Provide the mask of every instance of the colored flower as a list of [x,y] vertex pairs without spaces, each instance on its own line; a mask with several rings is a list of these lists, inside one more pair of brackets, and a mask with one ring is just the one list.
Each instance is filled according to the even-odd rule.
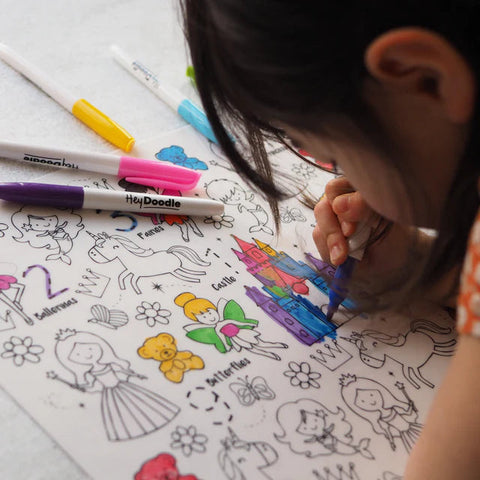
[[182,452],[185,456],[190,456],[194,452],[203,453],[207,450],[205,445],[208,439],[205,435],[197,433],[197,428],[192,425],[187,428],[179,426],[172,432],[171,437],[173,441],[169,446],[174,449],[181,448]]
[[317,372],[312,372],[309,363],[305,362],[298,363],[291,361],[288,365],[290,369],[284,372],[284,375],[290,378],[290,384],[295,387],[299,386],[303,389],[307,389],[311,387],[316,388],[320,388],[320,384],[316,380],[320,378],[321,374]]
[[170,323],[168,318],[172,313],[166,309],[162,309],[159,302],[148,303],[150,302],[143,301],[140,305],[136,307],[138,314],[134,317],[138,320],[145,320],[148,326],[154,327],[156,323],[166,324]]
[[223,227],[230,228],[232,228],[234,219],[232,216],[221,214],[223,215],[215,215],[207,217],[204,219],[204,223],[209,224],[213,224],[214,228],[218,230]]
[[13,361],[16,366],[22,366],[26,360],[32,363],[38,363],[40,360],[40,354],[44,352],[44,348],[39,345],[34,345],[32,339],[29,335],[23,339],[16,336],[12,336],[9,341],[3,343],[4,350],[1,355],[2,358],[13,358]]

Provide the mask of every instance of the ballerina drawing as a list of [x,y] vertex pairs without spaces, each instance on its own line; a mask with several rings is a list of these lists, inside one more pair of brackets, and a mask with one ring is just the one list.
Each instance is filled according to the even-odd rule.
[[419,436],[423,425],[417,422],[418,416],[418,411],[415,405],[406,392],[403,383],[397,381],[395,385],[402,393],[407,401],[398,399],[391,391],[381,384],[371,379],[348,374],[341,376],[340,380],[342,397],[346,404],[354,413],[368,421],[376,433],[385,436],[389,443],[392,450],[396,450],[396,439],[400,439],[406,451],[410,452]]
[[53,371],[47,373],[48,378],[60,381],[73,388],[86,393],[101,393],[101,414],[108,440],[113,441],[128,440],[141,437],[160,429],[172,420],[180,411],[179,407],[157,394],[131,382],[130,377],[142,379],[147,378],[131,370],[130,362],[117,356],[112,347],[103,338],[92,333],[68,329],[60,330],[56,337],[55,354],[61,365],[73,375],[74,383],[62,378]]
[[73,249],[73,241],[84,227],[81,216],[69,210],[55,209],[46,211],[45,207],[29,206],[25,206],[12,215],[12,222],[14,226],[21,235],[13,238],[18,242],[27,243],[34,248],[43,248],[56,251],[47,256],[45,260],[59,260],[66,264],[71,265],[71,259],[68,254]]
[[260,338],[260,333],[255,330],[258,325],[258,320],[246,318],[242,307],[233,300],[220,299],[216,307],[210,300],[199,298],[189,292],[185,292],[175,297],[175,303],[184,309],[185,315],[196,323],[184,326],[188,337],[201,343],[213,344],[220,353],[226,353],[231,350],[239,352],[244,349],[256,354],[277,360],[281,359],[279,355],[271,351],[272,348],[288,348],[287,344],[276,342],[268,342]]

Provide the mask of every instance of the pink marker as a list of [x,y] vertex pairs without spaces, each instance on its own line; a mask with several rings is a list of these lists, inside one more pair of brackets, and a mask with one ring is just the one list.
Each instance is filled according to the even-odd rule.
[[174,189],[183,191],[193,189],[197,184],[201,175],[198,171],[155,160],[150,160],[112,154],[84,152],[39,146],[28,145],[4,141],[0,141],[0,157],[41,165],[68,168],[76,170],[83,170],[121,177],[133,183],[165,189]]

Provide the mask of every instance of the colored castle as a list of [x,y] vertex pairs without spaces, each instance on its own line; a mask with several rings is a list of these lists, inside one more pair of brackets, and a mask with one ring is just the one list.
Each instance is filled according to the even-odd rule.
[[309,346],[320,340],[327,335],[333,338],[336,336],[335,331],[338,325],[328,320],[320,308],[315,305],[303,296],[309,293],[308,281],[324,294],[328,296],[328,286],[321,274],[333,277],[334,269],[330,266],[310,255],[308,257],[317,270],[302,262],[295,260],[283,252],[278,252],[270,246],[256,239],[251,243],[233,236],[242,251],[232,249],[240,261],[245,264],[247,271],[263,284],[262,290],[254,286],[245,286],[247,295],[274,320],[285,328],[301,342]]

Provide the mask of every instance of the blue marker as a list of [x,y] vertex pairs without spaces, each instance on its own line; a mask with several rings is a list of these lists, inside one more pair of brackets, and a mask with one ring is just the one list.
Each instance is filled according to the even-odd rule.
[[203,135],[214,143],[218,143],[206,116],[203,110],[177,90],[169,86],[161,85],[156,75],[140,62],[131,58],[116,45],[110,47],[115,60],[175,111],[187,122]]
[[372,230],[361,223],[357,227],[356,232],[348,239],[349,255],[344,263],[337,267],[329,292],[329,301],[326,318],[329,322],[339,307],[346,298],[348,294],[348,283],[352,275],[356,263],[362,259],[368,239]]

